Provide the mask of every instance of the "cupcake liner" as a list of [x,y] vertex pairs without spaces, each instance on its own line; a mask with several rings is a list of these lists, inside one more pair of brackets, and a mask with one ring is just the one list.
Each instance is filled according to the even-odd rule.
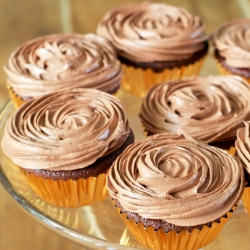
[[123,65],[124,75],[122,82],[122,87],[127,91],[137,96],[144,97],[146,94],[149,88],[158,83],[174,79],[179,79],[187,76],[198,75],[204,62],[206,55],[194,63],[186,66],[178,67],[171,69],[165,69],[161,72],[154,72],[151,68],[143,69],[139,67],[128,66],[125,64],[121,64]]
[[209,145],[214,146],[222,149],[227,151],[229,154],[234,155],[236,154],[235,141],[236,140],[227,140],[229,141],[224,141],[214,142]]
[[236,154],[236,148],[233,146],[232,146],[227,150],[229,154],[234,155]]
[[248,78],[244,76],[239,75],[232,72],[227,69],[215,58],[216,65],[218,70],[221,75],[235,75],[240,76],[244,79],[250,84],[250,78]]
[[69,207],[80,207],[88,205],[99,202],[103,200],[108,196],[108,192],[105,186],[106,182],[106,174],[101,174],[96,177],[90,177],[86,179],[81,178],[77,180],[69,180],[65,181],[59,180],[45,179],[41,177],[37,177],[33,174],[28,174],[25,170],[21,169],[21,171],[25,176],[27,181],[38,196],[48,203],[58,206]]
[[[162,249],[181,250],[195,250],[204,247],[215,239],[219,233],[231,216],[236,207],[235,205],[225,216],[221,217],[219,222],[213,222],[211,227],[205,226],[200,230],[195,228],[190,232],[183,230],[179,233],[174,231],[170,231],[166,233],[163,229],[157,230],[153,230],[155,229],[151,226],[146,229],[142,223],[136,223],[133,219],[129,219],[125,213],[120,213],[124,222],[131,233],[135,239],[143,245],[151,249],[158,250]],[[120,212],[119,208],[116,209]]]
[[246,213],[250,215],[250,187],[245,187],[242,197],[242,199],[244,207]]
[[17,109],[25,102],[28,100],[24,100],[21,96],[17,95],[13,89],[7,84],[7,88],[9,96],[12,101],[14,108]]
[[[13,89],[7,84],[7,88],[10,99],[11,99],[15,109],[18,109],[21,105],[27,101],[28,101],[28,99],[26,100],[21,97],[22,96],[17,95]],[[119,88],[117,89],[112,93],[110,94],[116,97],[118,96],[118,94]]]

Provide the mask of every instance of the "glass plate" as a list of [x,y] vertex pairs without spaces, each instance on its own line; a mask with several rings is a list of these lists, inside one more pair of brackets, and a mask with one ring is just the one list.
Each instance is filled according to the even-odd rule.
[[[116,210],[114,209],[110,197],[102,202],[94,205],[80,208],[63,208],[50,205],[39,198],[31,189],[19,171],[19,170],[3,152],[0,147],[0,181],[5,188],[18,203],[20,207],[27,211],[30,215],[45,226],[57,233],[77,243],[87,249],[144,249],[141,245],[134,240]],[[245,212],[243,208],[242,202],[240,202],[238,207],[233,215],[214,242],[202,249],[210,250],[214,249],[221,250],[233,250],[238,249],[245,250],[249,249],[250,239],[249,240],[250,230],[250,218]],[[135,140],[139,140],[145,138],[138,115],[141,99],[120,90],[116,95],[122,102],[129,116],[130,125],[135,134]],[[0,113],[0,141],[2,140],[5,124],[7,120],[14,111],[13,105],[9,101]]]

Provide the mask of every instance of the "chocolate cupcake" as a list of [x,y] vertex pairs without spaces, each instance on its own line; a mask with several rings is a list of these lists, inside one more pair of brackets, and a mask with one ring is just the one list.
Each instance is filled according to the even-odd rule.
[[133,134],[129,127],[128,120],[120,101],[114,96],[99,90],[87,89],[83,88],[49,94],[26,102],[12,115],[6,124],[5,134],[1,144],[4,151],[20,169],[33,189],[41,198],[49,203],[60,206],[71,207],[78,207],[91,204],[102,200],[107,197],[108,193],[105,187],[105,182],[106,174],[109,168],[118,155],[122,153],[125,148],[134,141]]
[[184,78],[180,80],[174,80],[162,83],[151,88],[145,98],[143,99],[140,112],[140,116],[142,124],[146,133],[150,135],[159,133],[170,132],[177,133],[180,128],[194,138],[228,150],[233,154],[235,153],[234,140],[235,142],[237,129],[243,125],[243,121],[250,118],[250,86],[243,78],[236,76],[229,75],[227,76],[219,76],[199,77],[197,76]]
[[250,84],[250,45],[249,41],[250,37],[250,18],[239,18],[237,19],[229,20],[221,25],[214,33],[212,37],[214,48],[214,53],[219,72],[222,74],[231,74],[238,75],[245,78]]
[[198,16],[194,16],[184,9],[164,3],[140,2],[116,7],[107,12],[100,21],[97,28],[97,34],[106,38],[111,41],[118,51],[118,55],[124,67],[124,75],[122,86],[130,92],[139,96],[144,96],[149,88],[157,83],[171,79],[178,79],[184,76],[188,76],[198,74],[202,65],[208,49],[208,45],[207,38],[204,33],[204,24]]
[[120,87],[122,75],[122,67],[115,50],[111,43],[104,38],[91,34],[82,35],[78,34],[54,34],[43,36],[27,42],[23,44],[12,53],[4,67],[8,77],[7,82],[7,86],[10,96],[14,103],[15,107],[19,107],[24,101],[47,94],[62,91],[66,91],[75,88],[92,88],[101,90],[113,94]]
[[244,176],[242,164],[235,156],[230,155],[226,151],[195,140],[183,132],[178,134],[168,133],[159,134],[149,137],[145,140],[134,143],[128,146],[112,165],[107,176],[107,188],[119,212],[134,238],[150,249],[195,250],[203,247],[215,239],[231,215],[241,197],[244,187]]
[[235,146],[237,150],[237,154],[238,158],[242,161],[244,168],[244,169],[246,184],[242,198],[243,203],[245,209],[248,214],[250,214],[250,121],[245,121],[244,124],[245,126],[241,128],[237,131],[237,139],[235,142]]

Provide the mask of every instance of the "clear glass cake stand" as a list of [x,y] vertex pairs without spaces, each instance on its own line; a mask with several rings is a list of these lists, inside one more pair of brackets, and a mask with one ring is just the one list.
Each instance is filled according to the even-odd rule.
[[[6,190],[19,205],[23,209],[38,222],[55,232],[79,244],[85,249],[107,249],[111,250],[120,249],[145,249],[139,243],[135,241],[126,227],[116,210],[114,209],[110,197],[100,203],[80,208],[63,208],[50,205],[39,198],[31,189],[17,168],[7,156],[3,152],[0,148],[0,181]],[[242,202],[240,202],[238,207],[229,221],[214,242],[205,247],[206,250],[233,250],[237,249],[244,250],[248,250],[250,243],[250,218],[245,212],[243,208]],[[144,135],[141,126],[138,115],[141,99],[133,96],[121,90],[116,94],[120,98],[129,116],[130,125],[135,134],[135,140],[143,139]],[[0,142],[2,139],[6,121],[14,111],[14,109],[10,101],[4,107],[0,114]]]

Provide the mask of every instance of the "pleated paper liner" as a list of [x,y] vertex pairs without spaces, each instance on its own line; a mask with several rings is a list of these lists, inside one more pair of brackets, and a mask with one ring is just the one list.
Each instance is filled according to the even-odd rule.
[[99,202],[103,200],[108,196],[108,192],[105,185],[106,183],[106,174],[101,174],[96,177],[90,177],[86,179],[81,178],[77,180],[69,180],[65,181],[59,180],[45,179],[41,177],[37,177],[33,174],[30,174],[21,168],[20,167],[21,172],[25,175],[26,179],[36,194],[45,201],[50,204],[58,206],[67,207],[80,207],[93,204]]
[[245,186],[244,191],[241,198],[243,203],[245,212],[249,215],[250,215],[250,176],[247,170],[245,168],[244,170],[245,182]]
[[236,74],[230,71],[224,67],[223,66],[219,61],[215,58],[216,65],[218,70],[221,75],[236,75],[240,76],[244,79],[249,83],[250,83],[250,78],[247,78],[247,77]]
[[[123,213],[121,215],[123,220],[128,228],[135,239],[146,247],[155,250],[169,249],[174,250],[196,250],[203,247],[207,245],[215,239],[219,233],[231,216],[233,212],[237,206],[234,206],[225,216],[221,217],[219,222],[213,222],[211,227],[205,226],[200,230],[195,228],[190,232],[183,230],[179,233],[174,231],[170,231],[166,233],[163,229],[156,230],[151,226],[146,229],[142,223],[136,224],[134,220],[127,218],[127,214]],[[120,212],[119,208],[116,209]]]
[[13,89],[7,84],[7,88],[9,96],[12,101],[14,108],[17,109],[25,102],[28,100],[24,100],[21,96],[17,95]]
[[[29,100],[33,98],[31,98],[25,99],[17,94],[15,92],[12,88],[13,87],[10,87],[7,83],[7,88],[9,96],[12,101],[14,108],[17,109],[24,103]],[[118,93],[119,89],[120,88],[115,89],[113,93],[111,93],[113,96],[118,97]]]
[[242,199],[244,206],[245,212],[250,215],[250,187],[245,187],[242,197]]
[[234,156],[235,156],[236,152],[235,143],[235,139],[230,140],[226,141],[214,142],[209,145],[217,147],[226,151],[230,154]]
[[171,69],[166,69],[161,72],[155,72],[151,69],[143,69],[138,67],[128,66],[122,63],[124,71],[124,76],[122,82],[122,87],[127,91],[135,95],[140,97],[144,97],[147,93],[148,89],[155,85],[155,84],[174,79],[179,79],[187,76],[198,75],[204,62],[206,55],[204,57],[192,64],[186,65],[187,66],[178,67]]

